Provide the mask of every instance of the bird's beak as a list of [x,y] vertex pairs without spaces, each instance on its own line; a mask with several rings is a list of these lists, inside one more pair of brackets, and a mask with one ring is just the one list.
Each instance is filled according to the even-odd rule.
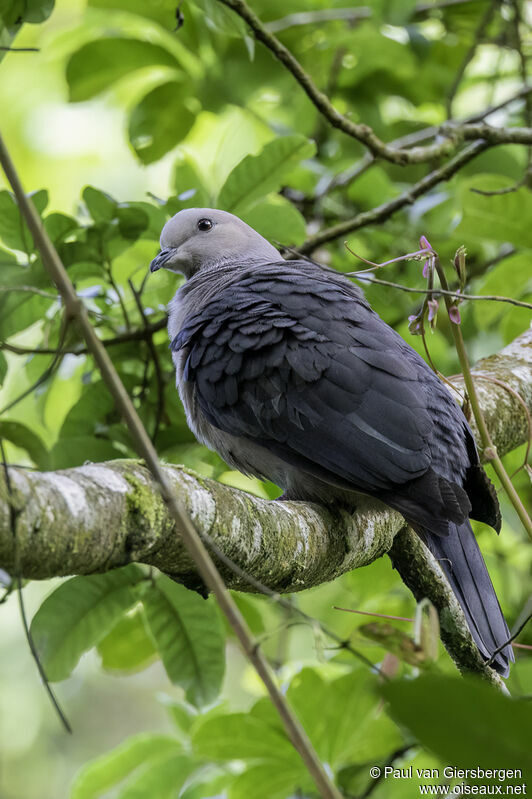
[[174,248],[166,248],[161,251],[152,261],[150,265],[150,272],[154,272],[164,267],[165,264],[170,258],[174,252]]

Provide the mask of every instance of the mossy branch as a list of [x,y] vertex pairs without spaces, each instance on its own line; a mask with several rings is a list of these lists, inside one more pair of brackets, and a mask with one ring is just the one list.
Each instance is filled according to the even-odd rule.
[[[488,672],[476,654],[459,608],[434,559],[405,526],[402,517],[364,496],[353,516],[341,509],[331,510],[314,504],[266,501],[197,475],[181,467],[167,466],[163,469],[177,498],[185,507],[199,532],[209,537],[240,569],[275,592],[292,592],[315,586],[364,565],[389,552],[402,577],[416,596],[428,596],[440,610],[445,643],[460,667]],[[10,468],[17,511],[17,556],[23,578],[43,579],[61,575],[101,572],[135,561],[152,565],[189,586],[198,585],[198,574],[152,477],[140,461],[122,460],[45,473]],[[502,455],[526,441],[529,434],[526,407],[532,412],[532,328],[496,355],[478,362],[472,374],[478,374],[477,391],[491,437]],[[15,555],[6,485],[0,480],[0,568],[13,571]],[[228,586],[244,591],[257,590],[223,563],[218,566]],[[460,377],[452,380],[460,386]]]

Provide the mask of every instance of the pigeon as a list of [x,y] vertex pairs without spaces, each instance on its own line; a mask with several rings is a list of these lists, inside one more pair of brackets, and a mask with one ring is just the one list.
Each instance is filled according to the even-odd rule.
[[205,207],[181,210],[165,224],[160,238],[161,250],[151,264],[152,273],[162,268],[183,274],[186,279],[170,303],[168,329],[179,392],[190,428],[199,441],[218,453],[227,464],[245,474],[272,481],[284,490],[283,499],[356,507],[357,495],[366,494],[399,511],[438,561],[460,605],[480,654],[502,675],[507,677],[513,654],[507,625],[468,518],[473,518],[500,530],[500,514],[495,491],[481,466],[473,435],[461,408],[424,360],[372,310],[361,291],[346,277],[332,269],[307,260],[285,260],[279,251],[245,222],[228,212]]

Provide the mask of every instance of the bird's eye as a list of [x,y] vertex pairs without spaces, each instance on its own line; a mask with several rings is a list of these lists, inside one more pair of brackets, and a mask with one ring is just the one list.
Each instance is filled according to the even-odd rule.
[[197,226],[198,230],[202,231],[206,231],[210,230],[213,226],[213,221],[207,218],[203,218],[198,221]]

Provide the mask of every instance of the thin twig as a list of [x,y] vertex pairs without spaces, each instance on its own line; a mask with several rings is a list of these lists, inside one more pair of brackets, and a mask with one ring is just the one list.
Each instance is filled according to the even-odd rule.
[[[166,316],[155,323],[151,323],[145,328],[132,329],[109,339],[100,339],[102,346],[107,347],[115,346],[130,342],[145,340],[150,336],[166,327],[167,323]],[[0,341],[0,350],[4,349],[15,354],[22,355],[54,355],[58,353],[58,348],[35,348],[23,347],[11,344],[5,341]],[[60,350],[59,354],[63,355],[67,354],[80,355],[87,354],[89,351],[86,346],[81,346],[70,348],[64,348]]]
[[101,248],[102,254],[102,260],[105,266],[109,282],[116,294],[122,313],[127,331],[130,331],[131,325],[126,305],[119,288],[114,279],[111,262],[103,253],[103,244]]
[[435,288],[430,290],[410,287],[397,283],[376,278],[372,275],[361,272],[348,272],[343,274],[354,279],[391,287],[408,293],[412,293],[424,295],[444,296],[453,297],[459,299],[477,301],[488,301],[506,303],[519,307],[527,308],[532,310],[532,304],[524,301],[517,300],[513,298],[496,295],[476,295],[464,294],[459,291],[445,290],[441,288]]
[[383,618],[390,620],[395,620],[409,622],[414,622],[414,619],[405,617],[391,615],[378,613],[374,612],[368,612],[355,609],[339,607],[340,606],[333,606],[333,609],[345,612],[353,613],[358,615],[362,615]]
[[0,51],[7,52],[39,52],[40,50],[39,48],[31,47],[23,48],[4,46],[0,46]]
[[509,187],[505,187],[495,190],[484,190],[472,187],[470,187],[470,191],[477,194],[488,197],[495,196],[500,196],[516,192],[527,183],[528,177],[526,173],[521,178]]
[[304,254],[310,253],[320,246],[369,225],[383,222],[403,207],[410,205],[419,197],[425,194],[440,182],[447,180],[478,155],[487,149],[489,145],[486,141],[480,140],[466,147],[443,166],[433,171],[421,179],[400,195],[385,203],[370,210],[359,214],[353,218],[323,230],[308,239],[299,247],[299,251]]
[[216,558],[222,563],[234,574],[244,581],[258,592],[270,598],[282,608],[296,614],[306,622],[313,625],[317,624],[324,634],[334,640],[343,649],[347,650],[367,666],[375,673],[380,673],[380,669],[364,655],[350,645],[349,641],[347,641],[325,625],[319,620],[306,613],[295,604],[285,599],[277,592],[273,590],[249,574],[224,553],[208,533],[204,532],[202,538]]
[[[318,199],[324,196],[334,189],[339,188],[345,188],[351,184],[371,167],[379,162],[371,153],[366,153],[358,162],[344,171],[330,178],[319,180],[314,197]],[[516,101],[524,98],[528,99],[532,93],[532,86],[526,85],[505,100],[484,110],[458,120],[459,124],[479,122]],[[439,126],[430,126],[408,134],[391,141],[390,146],[400,148],[407,148],[436,136],[439,130]],[[466,0],[472,2],[477,0]]]
[[69,324],[69,319],[67,315],[62,321],[62,326],[59,339],[58,348],[54,351],[54,357],[49,365],[35,382],[0,410],[0,416],[14,407],[48,380],[52,376],[59,366],[63,357],[62,346],[66,337]]
[[[151,355],[155,373],[157,389],[157,398],[156,415],[153,433],[152,434],[152,441],[155,441],[159,430],[164,410],[164,380],[163,373],[158,353],[154,343],[152,335],[148,334],[146,339],[149,351]],[[146,332],[149,327],[149,321],[145,313],[144,307],[142,303],[141,292],[136,290],[131,279],[127,280],[133,295]]]
[[0,285],[0,292],[26,292],[35,294],[41,296],[45,298],[50,299],[57,301],[61,298],[56,294],[54,294],[30,285],[15,285],[11,286],[7,285]]
[[461,82],[467,67],[473,58],[480,43],[494,15],[496,9],[499,4],[499,0],[491,0],[481,18],[473,36],[473,40],[462,61],[452,83],[446,100],[447,116],[450,120],[452,116],[452,104]]
[[325,799],[341,799],[341,794],[332,782],[301,724],[278,686],[270,665],[254,639],[250,630],[212,560],[195,526],[181,503],[177,501],[171,485],[160,464],[155,449],[107,352],[95,332],[88,316],[31,200],[25,194],[11,158],[0,135],[0,162],[16,196],[19,207],[33,235],[46,269],[62,294],[67,312],[77,322],[105,382],[126,422],[138,453],[142,457],[160,488],[161,495],[189,553],[207,587],[214,593],[221,608],[238,638],[244,652],[263,682],[282,721],[289,739],[300,755],[318,790]]
[[381,782],[385,777],[386,772],[385,771],[386,766],[390,767],[398,759],[402,757],[413,749],[418,747],[417,743],[412,742],[402,746],[390,754],[380,770],[379,775],[370,782],[365,790],[357,799],[369,799],[374,790],[379,786]]
[[55,710],[63,726],[68,733],[72,733],[72,728],[57,699],[51,687],[33,640],[27,618],[22,590],[23,586],[18,563],[17,535],[16,526],[17,511],[14,502],[13,491],[2,438],[0,438],[0,450],[9,502],[10,521],[14,544],[15,558],[15,568],[19,606],[23,628],[27,643],[46,691]]
[[491,666],[496,656],[510,644],[514,641],[532,618],[532,611],[524,620],[519,626],[515,632],[502,644],[493,652],[491,657],[486,663],[486,665]]

